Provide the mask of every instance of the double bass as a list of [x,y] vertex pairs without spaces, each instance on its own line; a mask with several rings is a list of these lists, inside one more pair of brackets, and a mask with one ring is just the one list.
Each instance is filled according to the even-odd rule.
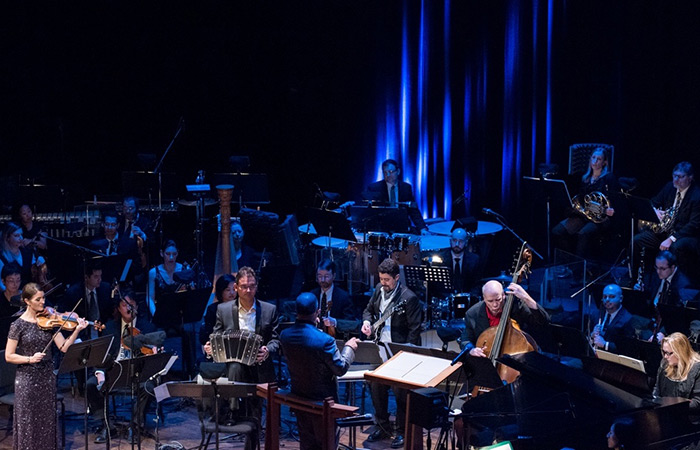
[[[516,321],[510,318],[515,295],[511,293],[506,296],[499,325],[490,327],[480,334],[477,340],[478,346],[483,347],[489,358],[496,368],[500,378],[507,383],[512,383],[519,375],[518,371],[497,362],[497,358],[504,354],[511,355],[533,351],[538,347],[533,338],[520,329]],[[512,282],[518,283],[529,274],[532,260],[532,253],[524,242],[515,261]],[[474,390],[473,395],[489,390],[478,386]]]

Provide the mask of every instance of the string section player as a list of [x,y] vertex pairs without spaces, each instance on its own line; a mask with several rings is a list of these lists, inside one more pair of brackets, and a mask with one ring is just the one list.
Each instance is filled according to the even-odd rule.
[[[399,265],[395,260],[388,258],[378,265],[379,281],[363,313],[362,333],[369,338],[374,332],[375,340],[383,342],[406,343],[421,346],[421,320],[422,312],[418,298],[415,293],[401,283]],[[392,436],[390,418],[388,410],[388,396],[389,386],[370,381],[371,397],[375,412],[375,420],[378,428],[367,438],[372,443]],[[406,408],[406,390],[396,388],[394,392],[397,406],[396,419],[396,433],[391,444],[392,449],[403,446]],[[373,322],[386,319],[380,329],[373,329]]]
[[335,332],[338,325],[338,319],[351,321],[355,319],[352,301],[348,292],[334,284],[336,273],[336,263],[328,259],[324,259],[319,262],[316,272],[316,280],[319,286],[310,292],[320,300],[320,310],[318,319],[320,328],[333,336],[337,335]]

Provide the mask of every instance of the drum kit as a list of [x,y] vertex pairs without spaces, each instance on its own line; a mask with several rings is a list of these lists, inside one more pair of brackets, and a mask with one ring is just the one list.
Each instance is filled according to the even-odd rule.
[[[329,236],[319,236],[311,222],[299,226],[300,233],[309,237],[314,253],[314,264],[324,258],[329,258],[335,261],[337,267],[336,280],[348,280],[348,290],[359,292],[373,286],[378,279],[377,268],[381,261],[389,257],[394,259],[401,265],[419,265],[429,256],[449,250],[451,233],[456,221],[435,221],[428,226],[429,235],[417,235],[402,233],[391,233],[376,231],[360,232],[354,229],[355,241],[350,241]],[[433,298],[426,318],[432,327],[447,326],[452,322],[462,322],[467,309],[479,301],[478,296],[467,293],[455,293],[442,298]],[[474,236],[478,238],[495,234],[503,228],[495,223],[479,221]]]

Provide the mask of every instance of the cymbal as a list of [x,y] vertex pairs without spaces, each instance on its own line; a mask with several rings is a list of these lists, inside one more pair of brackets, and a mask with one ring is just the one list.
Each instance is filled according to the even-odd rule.
[[504,283],[508,283],[512,282],[512,277],[508,275],[507,276],[503,270],[500,275],[495,277],[489,277],[481,279],[482,282],[485,282],[493,280],[498,281]]
[[[182,199],[178,201],[178,204],[184,206],[197,206],[198,200],[188,200]],[[218,202],[217,200],[206,198],[208,199],[203,199],[204,205],[205,207],[217,204]]]

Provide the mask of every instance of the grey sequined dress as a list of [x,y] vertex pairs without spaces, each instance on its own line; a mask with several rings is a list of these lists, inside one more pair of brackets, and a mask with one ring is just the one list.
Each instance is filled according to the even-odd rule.
[[[55,402],[56,392],[56,382],[51,355],[50,346],[46,357],[38,364],[22,364],[17,366],[15,385],[15,398],[13,432],[13,449],[23,449],[42,450],[57,449],[57,419]],[[31,356],[37,352],[41,352],[51,340],[53,333],[39,329],[36,324],[19,318],[11,324],[8,338],[18,340],[16,354],[24,356]]]

